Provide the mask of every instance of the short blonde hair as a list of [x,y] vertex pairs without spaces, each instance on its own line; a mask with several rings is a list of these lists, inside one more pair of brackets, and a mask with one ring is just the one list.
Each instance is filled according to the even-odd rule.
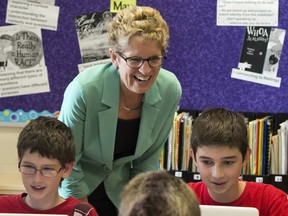
[[181,179],[169,174],[167,171],[162,170],[160,171],[151,171],[139,174],[130,181],[125,187],[121,195],[121,201],[119,209],[119,216],[150,216],[154,215],[161,216],[200,216],[200,209],[198,199],[196,195],[192,189],[188,187],[186,183]]
[[157,41],[162,52],[162,55],[166,55],[167,51],[169,36],[169,29],[167,24],[165,20],[161,16],[159,11],[150,7],[130,6],[118,12],[116,16],[111,21],[108,28],[109,36],[109,43],[110,47],[114,49],[114,51],[119,52],[123,52],[127,48],[130,41],[132,37],[137,36],[142,37],[144,41]]

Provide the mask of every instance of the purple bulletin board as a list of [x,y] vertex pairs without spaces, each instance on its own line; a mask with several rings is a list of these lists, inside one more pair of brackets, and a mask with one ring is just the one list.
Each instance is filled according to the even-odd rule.
[[[199,1],[183,0],[179,1],[171,0],[138,0],[136,4],[151,6],[159,10],[167,22],[170,28],[171,36],[165,68],[174,72],[182,84],[183,94],[180,104],[180,109],[200,110],[211,107],[225,107],[236,111],[251,112],[279,112],[284,113],[288,112],[288,39],[286,35],[277,76],[282,78],[281,87],[277,88],[230,78],[232,68],[236,68],[240,57],[245,31],[245,27],[225,26],[216,26],[216,0],[203,0]],[[48,71],[51,92],[3,98],[0,98],[0,112],[6,110],[13,112],[20,110],[26,113],[32,110],[34,114],[45,112],[54,113],[60,110],[64,91],[69,82],[78,74],[78,64],[82,64],[74,20],[76,16],[110,9],[110,1],[90,0],[74,0],[70,1],[56,0],[55,5],[60,7],[60,11],[58,23],[58,30],[54,31],[42,29],[42,35],[45,60]],[[279,0],[279,23],[278,28],[288,29],[288,0]],[[0,0],[0,26],[8,25],[5,21],[7,0]]]

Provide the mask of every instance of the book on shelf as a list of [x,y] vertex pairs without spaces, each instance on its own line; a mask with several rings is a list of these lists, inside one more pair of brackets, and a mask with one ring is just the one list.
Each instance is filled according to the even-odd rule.
[[271,174],[275,174],[279,173],[279,143],[278,134],[272,136],[270,146],[271,144],[270,151],[270,172]]

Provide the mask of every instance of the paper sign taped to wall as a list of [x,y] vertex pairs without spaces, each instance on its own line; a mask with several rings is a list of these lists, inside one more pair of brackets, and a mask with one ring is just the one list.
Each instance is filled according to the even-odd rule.
[[38,67],[31,69],[26,69],[14,71],[9,71],[0,73],[0,98],[7,97],[23,95],[39,93],[48,92],[50,91],[50,88],[48,78],[47,68],[45,67]]
[[136,0],[111,0],[110,3],[110,12],[116,13],[121,10],[129,6],[136,6]]
[[241,54],[237,69],[233,68],[231,75],[232,78],[239,79],[243,80],[276,87],[280,87],[281,82],[281,78],[277,76],[280,59],[285,37],[286,31],[285,29],[281,29],[272,27],[247,26],[245,34]]
[[279,4],[279,0],[237,0],[217,0],[217,25],[222,26],[278,26],[278,18]]
[[6,18],[5,22],[8,23],[26,26],[36,27],[56,31],[57,29],[59,13],[59,7],[57,6],[46,4],[42,4],[27,1],[19,0],[8,0],[6,16]]

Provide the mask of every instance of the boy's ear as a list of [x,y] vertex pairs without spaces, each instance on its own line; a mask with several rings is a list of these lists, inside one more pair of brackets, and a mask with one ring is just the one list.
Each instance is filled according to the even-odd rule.
[[196,161],[193,150],[194,149],[190,148],[190,156],[196,163]]
[[75,163],[76,162],[70,162],[72,163],[67,163],[64,168],[64,171],[62,177],[65,178],[69,177],[69,176],[72,171],[73,167]]
[[245,156],[244,157],[243,163],[243,167],[246,166],[247,163],[250,157],[252,150],[251,152],[251,148],[248,148]]

